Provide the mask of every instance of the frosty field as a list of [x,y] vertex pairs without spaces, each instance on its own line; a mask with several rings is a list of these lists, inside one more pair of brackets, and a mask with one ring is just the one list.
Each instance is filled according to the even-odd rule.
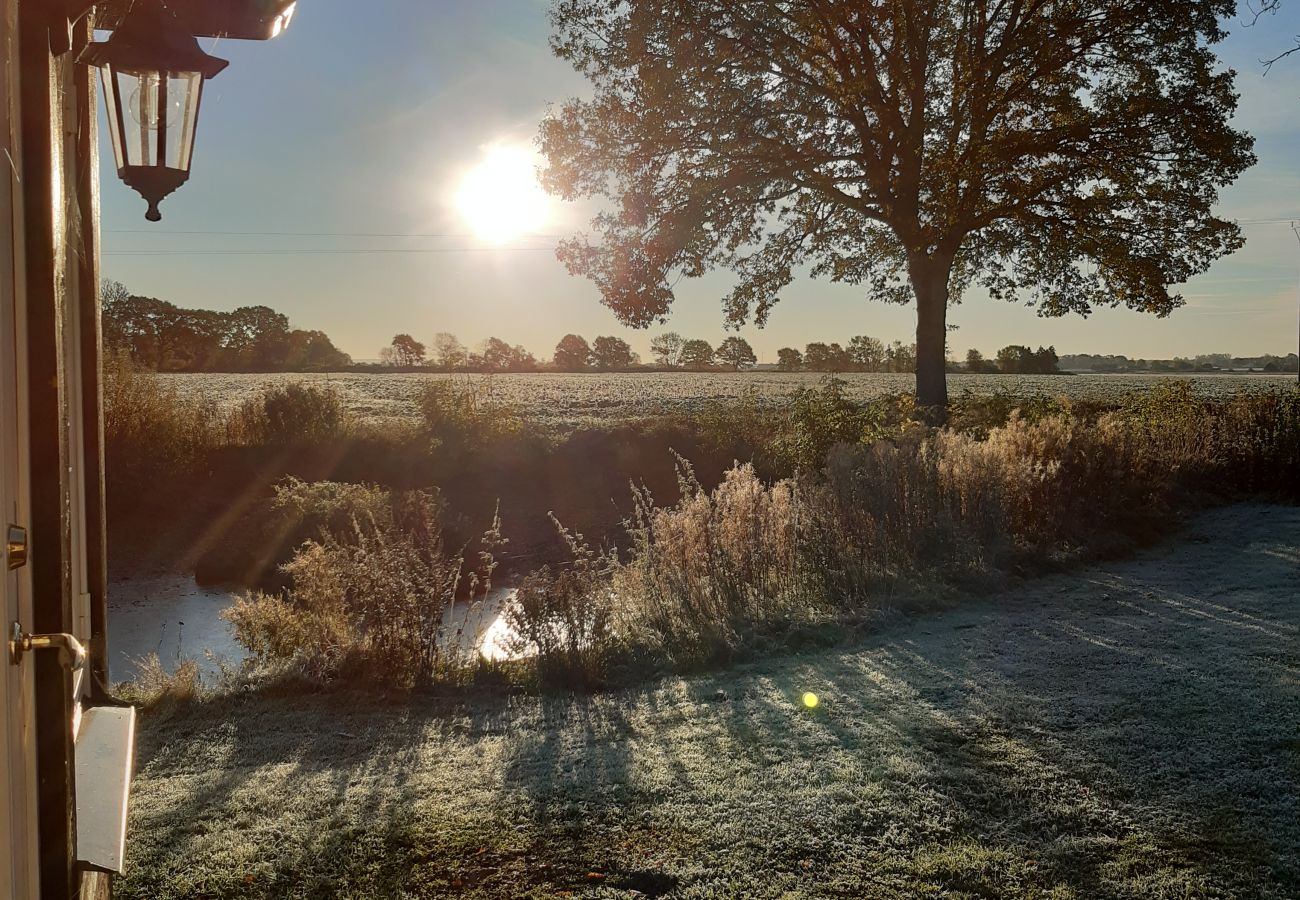
[[[416,417],[415,398],[421,384],[435,378],[489,384],[496,397],[517,407],[521,413],[552,428],[565,429],[655,415],[691,413],[709,402],[735,400],[751,393],[757,403],[779,403],[796,389],[816,387],[825,376],[818,373],[763,372],[739,373],[635,373],[456,375],[434,374],[173,374],[158,376],[186,398],[210,398],[229,408],[269,384],[303,381],[334,385],[352,411],[365,420],[407,419]],[[1146,391],[1168,377],[1151,375],[1087,375],[1057,376],[949,374],[949,395],[1007,393],[1022,397],[1063,395],[1082,400],[1118,399],[1129,393]],[[1210,375],[1183,376],[1198,394],[1220,398],[1241,390],[1276,390],[1295,384],[1294,375]],[[913,375],[851,373],[838,376],[848,382],[850,395],[862,399],[914,390]]]

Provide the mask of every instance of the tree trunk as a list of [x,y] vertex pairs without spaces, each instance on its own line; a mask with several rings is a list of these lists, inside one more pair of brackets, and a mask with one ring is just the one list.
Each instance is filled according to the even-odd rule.
[[939,425],[946,420],[948,398],[946,384],[946,314],[949,292],[948,285],[951,267],[951,261],[930,257],[916,257],[909,264],[909,272],[917,304],[916,363],[916,389],[918,406],[924,420]]

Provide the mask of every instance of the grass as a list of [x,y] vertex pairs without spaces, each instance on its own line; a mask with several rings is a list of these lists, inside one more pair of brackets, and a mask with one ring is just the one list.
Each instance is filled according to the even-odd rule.
[[[125,878],[117,885],[118,898],[729,897],[1285,898],[1300,894],[1300,655],[1300,608],[1295,601],[1300,509],[1237,505],[1201,515],[1182,538],[1138,558],[1038,580],[996,597],[969,600],[947,613],[899,620],[856,646],[596,695],[304,693],[300,688],[231,693],[146,715],[142,723]],[[798,700],[809,689],[823,700],[809,711]]]

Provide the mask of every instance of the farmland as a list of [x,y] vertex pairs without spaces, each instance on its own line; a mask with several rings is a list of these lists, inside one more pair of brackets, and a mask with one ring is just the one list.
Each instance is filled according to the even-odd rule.
[[[771,372],[709,373],[634,373],[462,375],[410,374],[178,374],[159,376],[185,399],[211,399],[227,409],[252,396],[265,385],[302,381],[331,384],[358,418],[376,423],[416,418],[415,398],[421,385],[432,379],[488,381],[495,397],[514,406],[524,417],[560,431],[649,416],[693,413],[709,403],[733,401],[748,397],[757,405],[777,405],[798,389],[815,387],[826,377],[820,374]],[[1007,393],[1020,397],[1067,395],[1073,399],[1095,401],[1118,400],[1130,393],[1147,391],[1165,378],[1149,375],[1090,375],[1060,376],[948,375],[950,395]],[[1294,375],[1212,375],[1185,376],[1198,395],[1224,398],[1236,392],[1285,388],[1295,383]],[[839,376],[848,384],[848,395],[858,400],[913,391],[914,375],[853,373]]]

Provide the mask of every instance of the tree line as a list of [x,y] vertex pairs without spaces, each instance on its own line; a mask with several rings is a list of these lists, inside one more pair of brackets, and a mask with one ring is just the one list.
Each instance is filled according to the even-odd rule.
[[1022,345],[1010,345],[999,350],[994,360],[986,360],[980,351],[972,349],[967,352],[964,371],[971,373],[1036,374],[1060,374],[1059,358],[1053,346],[1039,347],[1036,351]]
[[398,334],[380,352],[380,365],[404,368],[431,368],[443,371],[488,372],[531,372],[540,369],[540,363],[532,353],[520,345],[511,345],[498,337],[489,337],[475,350],[471,351],[453,334],[442,332],[435,335],[431,344],[427,345],[407,333]]
[[1237,371],[1273,373],[1296,373],[1300,367],[1300,358],[1294,353],[1283,356],[1264,354],[1252,357],[1236,356],[1225,353],[1201,354],[1191,358],[1177,357],[1170,359],[1132,359],[1123,355],[1072,354],[1061,358],[1062,367],[1069,370],[1100,373],[1229,372]]
[[727,337],[715,348],[707,341],[700,339],[688,339],[675,332],[666,332],[652,339],[650,347],[656,365],[661,368],[703,371],[718,367],[723,367],[736,371],[752,368],[758,361],[752,347],[745,339],[735,335]]
[[[802,352],[795,348],[786,347],[779,350],[777,368],[782,371],[901,373],[915,373],[917,353],[915,344],[906,345],[897,340],[887,344],[880,340],[866,335],[852,337],[846,346],[836,343],[814,342],[807,344]],[[964,366],[950,361],[949,371],[976,373],[1037,374],[1056,374],[1060,372],[1055,347],[1033,349],[1022,345],[1010,345],[1001,349],[994,360],[988,360],[976,349],[968,350]]]
[[[549,361],[541,361],[522,346],[512,346],[498,338],[490,337],[475,351],[468,350],[454,335],[440,332],[429,346],[403,332],[381,351],[381,365],[405,368],[431,368],[442,371],[495,372],[532,372],[542,370],[567,372],[622,371],[644,367],[639,356],[621,337],[601,336],[589,341],[579,334],[566,334],[557,344]],[[811,341],[802,351],[789,347],[779,349],[776,369],[781,371],[903,373],[915,372],[916,346],[896,340],[890,343],[862,334],[844,344]],[[729,336],[716,347],[705,340],[668,332],[655,336],[650,343],[653,369],[701,371],[752,369],[759,361],[751,345],[743,337]],[[986,360],[977,349],[968,352],[965,367],[951,363],[951,370],[977,373],[1050,374],[1059,372],[1057,355],[1053,347],[1033,349],[1020,345],[1010,345],[1000,350],[994,360]]]
[[795,348],[788,347],[778,350],[777,368],[782,371],[847,372],[916,372],[916,344],[905,345],[896,340],[889,344],[870,336],[860,335],[851,338],[846,347],[838,343],[811,342],[807,344],[802,352]]
[[246,306],[227,312],[181,308],[167,301],[134,295],[122,283],[105,279],[101,286],[103,342],[107,351],[126,354],[141,367],[164,372],[241,371],[308,371],[337,370],[351,366],[352,358],[338,349],[324,332],[291,328],[287,317],[266,306]]
[[[643,366],[641,358],[625,340],[614,336],[598,336],[592,342],[577,334],[566,334],[557,344],[549,361],[540,361],[524,347],[510,345],[497,337],[490,337],[472,352],[451,333],[439,333],[428,346],[404,332],[395,336],[390,344],[382,349],[380,359],[382,365],[406,368],[431,368],[443,371],[494,372],[531,372],[543,369],[567,372],[600,371],[624,371]],[[740,371],[757,365],[757,357],[751,345],[743,338],[731,335],[715,348],[703,339],[687,339],[673,331],[656,336],[651,343],[653,365],[658,368],[703,371],[725,368]]]

